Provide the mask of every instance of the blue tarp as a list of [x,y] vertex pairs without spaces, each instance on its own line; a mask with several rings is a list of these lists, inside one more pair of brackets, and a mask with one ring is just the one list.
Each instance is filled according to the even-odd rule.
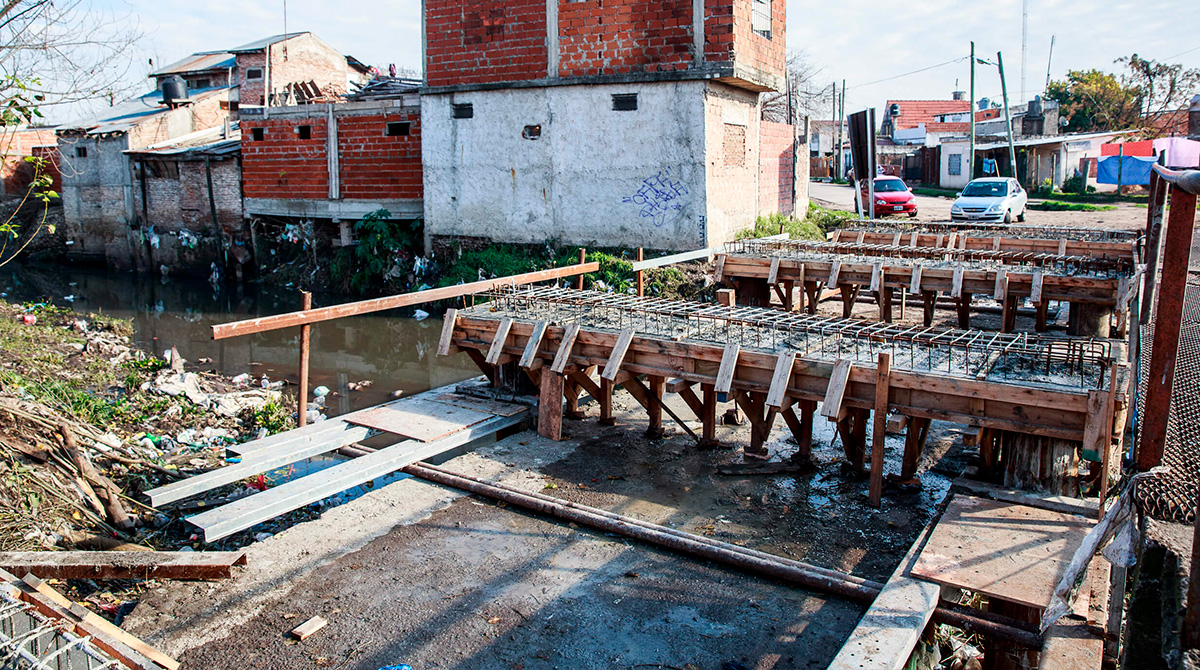
[[1098,163],[1097,184],[1118,184],[1118,170],[1120,166],[1120,184],[1125,185],[1149,185],[1152,166],[1156,161],[1156,157],[1130,156],[1108,156],[1100,159]]

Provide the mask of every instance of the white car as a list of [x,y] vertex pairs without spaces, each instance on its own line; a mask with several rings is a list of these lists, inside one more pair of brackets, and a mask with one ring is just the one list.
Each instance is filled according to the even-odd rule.
[[951,218],[955,221],[1001,221],[1011,223],[1015,220],[1024,222],[1026,218],[1028,196],[1017,180],[1012,178],[999,177],[975,179],[969,182],[951,207]]

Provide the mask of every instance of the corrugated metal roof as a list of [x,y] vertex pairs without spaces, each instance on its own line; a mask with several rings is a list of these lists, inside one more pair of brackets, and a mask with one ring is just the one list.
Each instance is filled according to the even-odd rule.
[[230,52],[222,51],[220,52],[198,52],[158,70],[148,75],[152,77],[173,74],[211,70],[225,70],[236,66],[236,57]]
[[276,35],[255,41],[230,50],[233,53],[239,53],[259,51],[264,49],[270,45],[303,35],[308,34],[308,30],[299,32],[292,32]]
[[[96,135],[119,132],[126,132],[141,123],[171,110],[162,104],[162,91],[155,90],[136,98],[129,99],[105,110],[94,118],[61,125],[60,131],[80,130],[85,131],[90,135]],[[192,90],[188,93],[191,100],[203,99],[227,90],[226,86]]]

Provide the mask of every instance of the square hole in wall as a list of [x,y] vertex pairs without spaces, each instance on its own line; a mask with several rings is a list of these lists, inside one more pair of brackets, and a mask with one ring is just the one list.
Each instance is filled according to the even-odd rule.
[[75,147],[75,153],[76,157],[82,158],[87,157],[88,153],[86,147]]
[[311,125],[301,125],[297,127],[297,132],[298,138],[304,140],[311,139]]
[[252,128],[251,131],[252,141],[262,141],[264,138],[264,128]]
[[393,137],[398,136],[410,136],[411,126],[410,122],[387,122],[385,130],[385,136]]
[[612,94],[612,109],[615,111],[634,111],[638,109],[638,93],[627,93],[625,94]]
[[452,118],[459,119],[473,118],[473,103],[459,103],[452,105]]
[[535,140],[541,137],[542,128],[540,124],[536,125],[528,125],[523,128],[522,136],[524,139]]

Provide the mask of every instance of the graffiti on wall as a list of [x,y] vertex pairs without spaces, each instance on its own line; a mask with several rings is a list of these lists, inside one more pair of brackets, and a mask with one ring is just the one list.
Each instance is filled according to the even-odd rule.
[[685,198],[689,193],[688,189],[679,181],[672,178],[672,171],[670,167],[660,170],[655,174],[642,180],[638,189],[632,196],[623,197],[622,202],[634,204],[640,208],[639,213],[643,219],[650,219],[655,227],[661,227],[676,220],[683,215],[683,210],[687,203]]

